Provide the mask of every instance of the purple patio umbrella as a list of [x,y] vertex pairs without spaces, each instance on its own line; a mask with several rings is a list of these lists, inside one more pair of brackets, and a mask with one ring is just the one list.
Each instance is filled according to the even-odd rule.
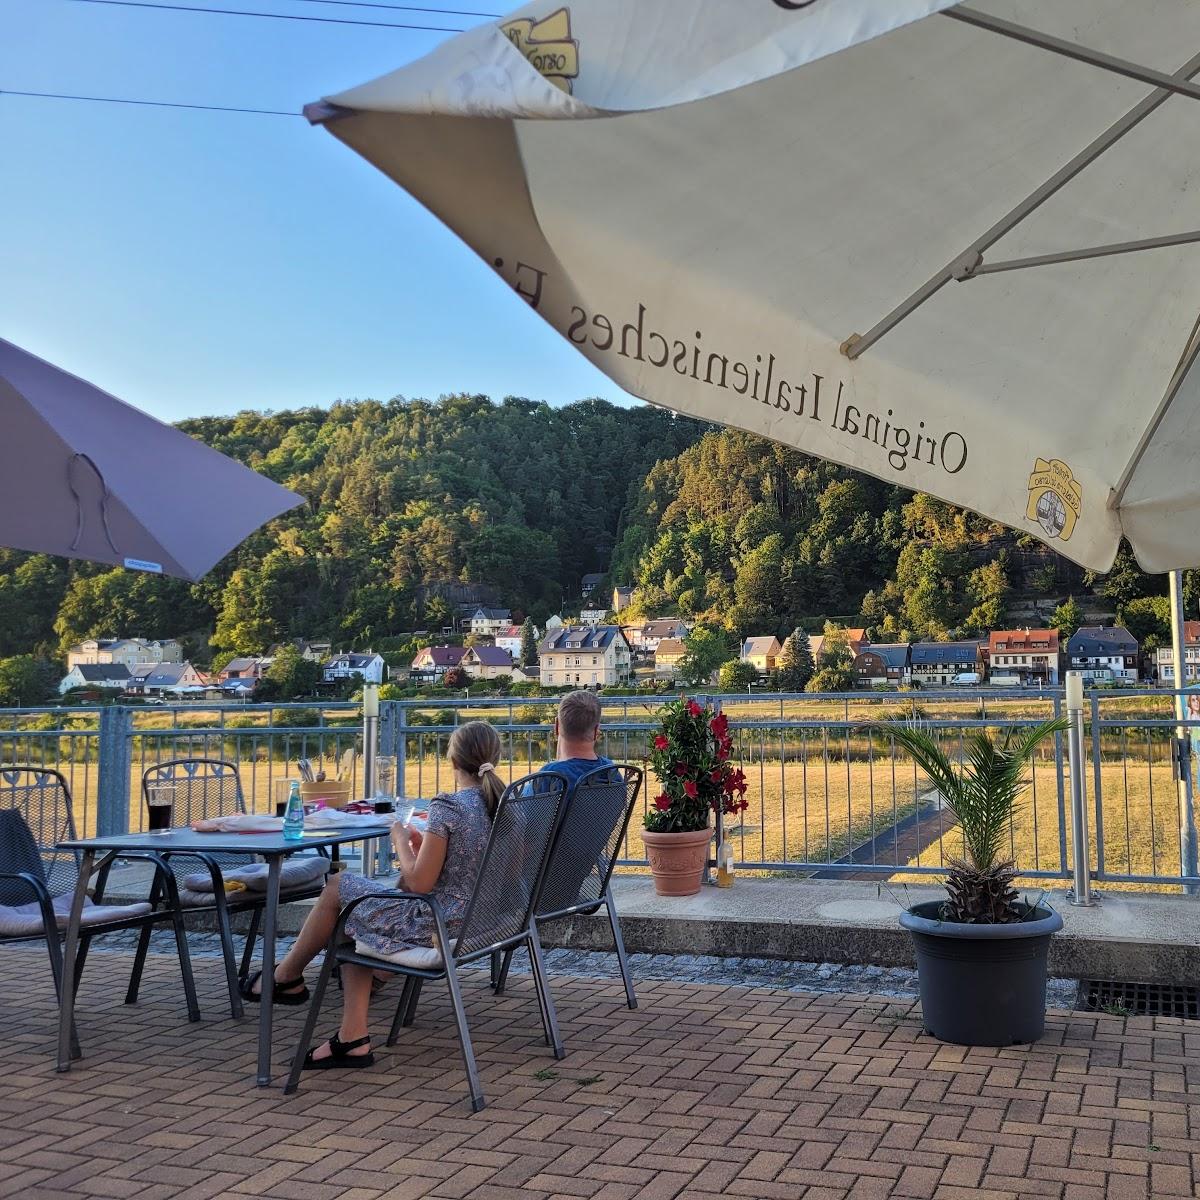
[[101,562],[196,581],[264,522],[304,502],[303,498],[171,427],[0,338],[0,546]]

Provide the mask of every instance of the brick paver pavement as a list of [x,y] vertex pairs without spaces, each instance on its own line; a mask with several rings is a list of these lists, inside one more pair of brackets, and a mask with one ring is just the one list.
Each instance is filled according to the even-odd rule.
[[[922,1034],[914,1004],[860,996],[810,996],[732,986],[642,983],[638,1011],[624,1009],[619,984],[561,978],[553,981],[569,1055],[557,1064],[542,1043],[529,978],[515,978],[505,998],[492,1000],[482,972],[470,976],[466,990],[489,1107],[471,1115],[447,1007],[434,984],[414,1026],[370,1071],[308,1075],[296,1097],[253,1088],[254,1024],[222,1017],[222,983],[217,961],[197,960],[204,1023],[186,1024],[174,959],[152,955],[140,1004],[120,1004],[130,960],[124,953],[93,953],[80,1002],[80,1031],[87,1057],[65,1076],[53,1070],[53,1017],[44,956],[12,947],[0,952],[0,1196],[45,1200],[90,1197],[172,1200],[257,1196],[296,1200],[418,1200],[422,1197],[479,1197],[483,1200],[714,1200],[719,1197],[800,1200],[1191,1200],[1200,1193],[1200,1025],[1173,1020],[1062,1013],[1052,1015],[1045,1041],[1034,1047],[982,1051],[938,1044]],[[293,1046],[304,1010],[282,1009],[277,1025],[280,1056]],[[395,984],[376,1001],[383,1029]]]

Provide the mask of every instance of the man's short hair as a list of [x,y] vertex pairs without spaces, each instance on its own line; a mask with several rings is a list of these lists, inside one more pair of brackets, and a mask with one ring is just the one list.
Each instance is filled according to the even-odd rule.
[[557,713],[560,731],[566,737],[572,739],[582,739],[592,736],[601,722],[601,706],[595,695],[585,689],[569,692],[560,702]]

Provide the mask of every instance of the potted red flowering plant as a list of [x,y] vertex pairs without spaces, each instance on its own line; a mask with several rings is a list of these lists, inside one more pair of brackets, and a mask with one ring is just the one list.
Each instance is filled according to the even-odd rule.
[[745,774],[731,763],[732,744],[726,716],[683,696],[661,707],[661,730],[654,740],[649,759],[662,788],[645,815],[643,838],[658,895],[687,896],[699,892],[711,838],[710,815],[718,811],[732,816],[747,809]]

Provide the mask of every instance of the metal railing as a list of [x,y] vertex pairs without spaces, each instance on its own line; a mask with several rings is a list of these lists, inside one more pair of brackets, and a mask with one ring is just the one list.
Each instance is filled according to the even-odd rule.
[[[919,719],[959,758],[974,731],[1025,728],[1064,711],[1062,689],[714,696],[705,698],[728,715],[737,763],[746,774],[750,809],[727,830],[741,869],[849,878],[915,878],[942,873],[962,848],[956,824],[934,789],[885,731],[887,719]],[[452,785],[445,749],[455,727],[467,719],[488,719],[502,736],[502,772],[512,779],[537,769],[554,758],[551,727],[556,696],[386,701],[366,740],[360,708],[350,703],[25,709],[0,711],[0,762],[58,766],[72,787],[79,824],[90,833],[143,828],[140,777],[152,764],[183,756],[219,757],[238,763],[250,810],[272,812],[284,782],[297,776],[296,760],[304,757],[330,777],[340,768],[348,772],[357,795],[363,793],[366,748],[397,758],[399,784],[407,794],[428,797]],[[1071,805],[1069,740],[1061,734],[1045,743],[1032,766],[1029,794],[1013,826],[1011,852],[1030,881],[1076,880],[1075,829],[1082,834],[1088,881],[1119,887],[1175,887],[1200,884],[1194,865],[1188,872],[1188,829],[1181,823],[1180,778],[1194,778],[1195,766],[1168,691],[1096,691],[1086,701],[1078,756],[1081,796]],[[603,696],[602,754],[646,767],[662,695]],[[645,867],[639,822],[634,821],[624,846],[623,869]],[[658,788],[649,776],[641,803],[649,805]],[[1200,719],[1183,726],[1200,741]]]

